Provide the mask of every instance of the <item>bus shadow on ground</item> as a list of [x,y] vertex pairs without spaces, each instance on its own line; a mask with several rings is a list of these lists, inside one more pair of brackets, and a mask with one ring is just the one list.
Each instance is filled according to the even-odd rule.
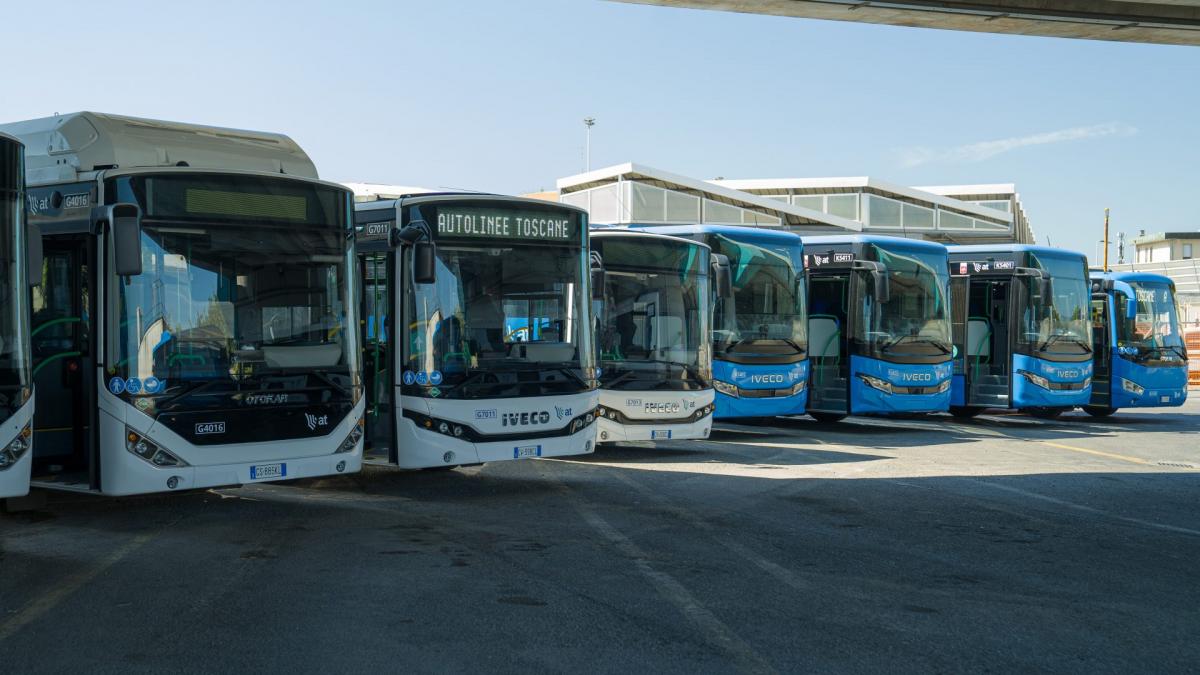
[[[671,443],[706,443],[705,447],[674,447],[670,445],[638,446],[626,444],[600,445],[593,454],[564,458],[572,463],[602,465],[705,463],[725,463],[743,465],[795,466],[875,461],[893,458],[889,456],[823,449],[818,445],[801,448],[780,448],[764,446],[739,445],[740,452],[713,446],[721,442],[711,438],[707,441],[680,441]],[[744,437],[736,437],[737,441],[745,441]]]

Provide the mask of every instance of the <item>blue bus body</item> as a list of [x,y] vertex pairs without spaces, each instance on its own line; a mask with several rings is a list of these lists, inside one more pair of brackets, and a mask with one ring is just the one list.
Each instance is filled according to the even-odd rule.
[[1174,283],[1169,277],[1145,272],[1104,272],[1092,270],[1091,277],[1093,338],[1094,344],[1094,377],[1090,399],[1084,410],[1095,417],[1109,416],[1120,408],[1143,407],[1175,407],[1183,405],[1187,398],[1188,359],[1178,319]]
[[941,244],[911,239],[869,235],[804,237],[805,261],[809,278],[809,329],[811,370],[809,411],[815,418],[832,421],[849,414],[888,415],[945,411],[949,408],[952,353],[946,247]]
[[951,393],[951,413],[968,418],[988,408],[1020,409],[1047,418],[1089,402],[1093,375],[1090,300],[1086,261],[1082,254],[1054,248],[1012,244],[949,246],[953,319],[956,355]]
[[806,296],[802,241],[799,236],[788,232],[747,227],[712,225],[671,225],[655,226],[634,224],[631,228],[698,240],[710,246],[713,253],[729,258],[733,297],[718,300],[714,306],[712,364],[715,390],[715,419],[804,415],[808,398],[809,363],[808,358]]

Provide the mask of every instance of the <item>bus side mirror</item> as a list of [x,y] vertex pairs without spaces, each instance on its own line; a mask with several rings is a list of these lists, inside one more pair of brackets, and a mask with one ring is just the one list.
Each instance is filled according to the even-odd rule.
[[42,280],[43,262],[43,242],[40,229],[36,224],[26,223],[26,254],[27,282],[29,287],[39,286]]
[[877,269],[872,271],[873,284],[874,288],[874,298],[876,302],[881,304],[886,303],[890,300],[890,279],[886,270]]
[[732,277],[730,263],[728,257],[722,254],[713,254],[712,266],[713,282],[718,298],[733,298]]
[[415,283],[424,284],[433,284],[436,280],[436,246],[433,242],[426,240],[413,243],[413,277]]
[[1137,304],[1136,300],[1127,300],[1126,305],[1125,311],[1126,319],[1131,320],[1136,319],[1137,313]]
[[100,212],[94,220],[108,223],[112,233],[114,260],[114,270],[117,275],[125,277],[140,275],[142,271],[141,246],[141,210],[136,204],[120,203],[99,208]]

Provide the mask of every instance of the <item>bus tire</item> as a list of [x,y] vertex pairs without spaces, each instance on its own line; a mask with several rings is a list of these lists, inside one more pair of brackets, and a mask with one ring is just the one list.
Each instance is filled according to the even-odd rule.
[[1112,415],[1116,412],[1116,408],[1101,406],[1095,406],[1089,405],[1082,408],[1090,416],[1099,418],[1108,417]]
[[819,422],[826,423],[835,423],[840,421],[846,417],[846,414],[838,413],[819,412],[815,411],[809,411],[808,414],[814,419]]
[[950,406],[949,410],[950,414],[957,418],[964,419],[968,419],[976,417],[984,411],[984,408],[971,406]]
[[1059,407],[1047,407],[1035,406],[1024,409],[1024,412],[1032,416],[1042,419],[1050,420],[1057,419],[1066,409]]

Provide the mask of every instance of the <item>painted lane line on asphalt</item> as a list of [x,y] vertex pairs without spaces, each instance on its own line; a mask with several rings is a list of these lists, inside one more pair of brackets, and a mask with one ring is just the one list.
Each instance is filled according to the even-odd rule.
[[95,564],[68,577],[53,589],[32,601],[22,608],[13,616],[0,624],[0,642],[4,642],[29,624],[42,617],[94,579],[130,554],[143,546],[164,530],[160,529],[153,532],[140,535],[115,550]]
[[569,499],[575,509],[588,524],[632,563],[655,587],[658,592],[704,633],[710,643],[719,647],[732,658],[739,672],[754,673],[778,673],[776,669],[694,597],[680,582],[668,574],[656,569],[648,562],[649,556],[635,543],[610,524],[591,507],[584,498],[556,477],[546,475],[548,479],[556,483],[560,492]]
[[1140,458],[1124,455],[1089,449],[1048,441],[1037,440],[1037,443],[1057,448],[1119,460],[1142,465],[1150,465],[1155,463]]
[[1114,514],[1104,510],[1013,487],[994,483],[985,480],[967,479],[978,484],[1030,498],[1109,518],[1137,525],[1174,533],[1184,534],[1200,537],[1200,530],[1187,528]]

